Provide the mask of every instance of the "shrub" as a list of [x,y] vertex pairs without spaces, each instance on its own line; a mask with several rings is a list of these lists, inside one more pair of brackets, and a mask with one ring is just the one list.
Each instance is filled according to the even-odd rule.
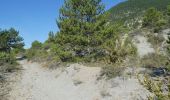
[[24,46],[23,39],[20,35],[19,37],[19,32],[17,31],[13,28],[12,28],[8,30],[4,29],[6,30],[0,30],[0,72],[11,72],[13,70],[18,69],[18,65],[16,61],[15,55],[21,51],[24,50],[23,47]]
[[28,60],[32,59],[34,56],[35,58],[36,52],[37,51],[30,49],[28,50],[26,50],[26,56]]
[[168,58],[166,56],[159,54],[153,53],[149,53],[151,54],[146,55],[141,59],[141,63],[143,67],[151,68],[158,67],[166,67],[168,63]]
[[0,52],[9,52],[13,50],[14,49],[18,48],[22,48],[24,46],[23,39],[23,38],[19,36],[19,32],[12,28],[8,30],[0,30]]
[[19,67],[16,61],[15,56],[13,53],[7,54],[9,53],[0,52],[0,72],[10,72],[14,70],[19,69]]
[[[140,83],[148,90],[152,93],[155,94],[153,95],[157,97],[150,96],[149,95],[148,100],[169,100],[170,98],[170,92],[168,92],[168,94],[163,93],[162,89],[162,85],[164,85],[166,84],[162,82],[164,81],[159,80],[159,79],[156,81],[152,79],[152,78],[147,75],[145,75],[143,80],[140,80],[139,78]],[[168,84],[165,85],[169,86],[169,82]]]
[[38,62],[38,59],[36,58],[39,58],[45,59],[47,56],[47,52],[48,48],[47,51],[44,47],[43,49],[43,44],[42,43],[38,41],[34,41],[32,44],[31,48],[26,50],[26,56],[28,59],[29,60],[36,60],[37,59]]
[[133,44],[130,38],[126,33],[125,36],[122,38],[118,37],[118,38],[114,40],[116,41],[111,40],[107,40],[104,44],[103,47],[106,53],[104,55],[104,59],[105,59],[107,63],[112,63],[121,62],[126,59],[127,56],[133,56],[137,54],[137,50],[135,46]]
[[[162,47],[162,44],[165,40],[163,36],[164,35],[159,34],[155,35],[157,34],[149,34],[147,35],[148,39],[148,42],[151,43],[154,49],[157,50],[161,47]],[[158,54],[158,51],[157,52]]]
[[102,68],[101,75],[102,76],[107,76],[107,78],[112,78],[118,76],[120,76],[122,73],[124,69],[124,67],[120,67],[119,65],[121,64],[114,64],[112,65],[106,65],[106,66]]
[[8,63],[12,64],[13,63],[15,59],[14,58],[14,54],[10,53],[10,54],[4,52],[0,52],[0,58],[1,64]]
[[153,29],[155,33],[156,32],[159,32],[160,28],[161,30],[162,28],[166,23],[165,19],[164,21],[163,13],[159,11],[155,8],[151,7],[153,8],[149,8],[145,13],[143,19],[143,27],[149,27]]

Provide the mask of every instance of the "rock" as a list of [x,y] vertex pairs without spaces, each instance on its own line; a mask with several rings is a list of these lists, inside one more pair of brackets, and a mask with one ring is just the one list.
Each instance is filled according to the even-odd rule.
[[152,76],[162,76],[166,75],[167,72],[165,68],[160,68],[162,67],[158,68],[157,68],[153,70]]

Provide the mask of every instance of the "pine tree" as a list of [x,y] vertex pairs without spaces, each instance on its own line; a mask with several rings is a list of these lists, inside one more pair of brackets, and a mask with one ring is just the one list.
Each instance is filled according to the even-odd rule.
[[41,49],[42,45],[42,43],[36,40],[33,42],[32,43],[31,49],[33,49],[37,50]]
[[4,52],[9,52],[13,49],[19,48],[19,49],[23,47],[24,46],[23,39],[23,38],[19,36],[19,32],[12,28],[8,30],[4,30],[0,31],[0,53],[1,51]]
[[[100,46],[102,42],[102,31],[106,22],[102,16],[102,15],[104,12],[104,7],[100,0],[65,0],[65,2],[61,9],[60,10],[60,17],[58,22],[58,26],[60,30],[60,32],[57,36],[56,42],[60,50],[58,50],[63,52],[60,54],[65,54],[61,56],[63,61],[67,59],[68,60],[72,59],[76,57],[82,57],[92,55],[92,54],[98,46]],[[101,17],[103,18],[101,21]]]
[[48,38],[47,42],[52,43],[50,42],[55,42],[55,35],[51,30],[48,34]]

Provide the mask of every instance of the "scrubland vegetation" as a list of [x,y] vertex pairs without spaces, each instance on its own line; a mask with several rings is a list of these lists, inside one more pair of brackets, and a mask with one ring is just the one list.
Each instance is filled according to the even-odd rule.
[[16,56],[19,52],[23,52],[24,51],[23,46],[24,46],[23,39],[23,38],[19,36],[19,32],[12,28],[8,30],[0,30],[0,97],[2,100],[6,98],[3,97],[8,93],[4,93],[7,92],[6,89],[7,86],[4,84],[8,84],[4,82],[5,80],[5,73],[11,72],[15,70],[18,70],[20,68],[18,63],[16,61]]
[[[4,72],[12,71],[12,70],[16,68],[17,63],[16,62],[16,55],[21,52],[24,52],[23,45],[24,47],[23,38],[19,36],[19,32],[12,28],[8,30],[1,30],[0,33],[0,41],[1,39],[0,44],[0,67],[2,67],[1,69],[0,70]],[[2,66],[7,66],[5,67]]]
[[[137,0],[141,2],[141,4],[135,0],[129,0],[120,4],[113,8],[108,11],[104,11],[104,6],[101,2],[101,0],[84,0],[81,4],[79,0],[67,0],[64,4],[60,10],[60,16],[57,22],[60,31],[56,33],[49,32],[49,36],[45,43],[41,43],[37,41],[34,41],[31,48],[27,50],[27,56],[30,60],[32,59],[42,61],[42,60],[58,64],[65,63],[102,63],[103,65],[102,75],[105,75],[111,78],[121,74],[124,69],[129,65],[142,67],[151,69],[155,69],[160,67],[169,70],[170,64],[169,51],[170,42],[163,37],[162,30],[169,28],[170,14],[170,6],[168,6],[169,0],[159,1],[161,0]],[[152,46],[156,52],[143,56],[145,57],[140,58],[137,53],[137,49],[133,42],[133,37],[131,33],[136,31],[136,27],[140,30],[146,34],[139,34],[144,35]],[[157,99],[162,100],[169,100],[169,95],[162,94],[161,89],[158,89],[154,86],[160,87],[160,85],[154,84],[155,80],[146,78],[142,83],[150,92],[154,93]],[[129,4],[136,4],[130,7]],[[145,6],[141,5],[145,3]],[[128,14],[125,17],[124,14]],[[164,42],[165,46],[162,46]],[[169,83],[165,85],[169,86]],[[148,97],[150,99],[156,99]],[[161,50],[162,50],[163,48],[163,54]]]
[[[150,100],[170,100],[170,82],[169,74],[170,72],[170,35],[167,40],[164,38],[162,30],[170,28],[170,9],[169,0],[130,0],[126,1],[107,11],[104,10],[104,6],[101,2],[101,0],[66,0],[64,4],[60,10],[60,15],[57,24],[60,30],[58,33],[49,32],[49,36],[47,40],[43,43],[36,41],[33,42],[31,48],[24,51],[23,46],[23,39],[19,35],[17,31],[13,29],[5,30],[0,30],[0,73],[7,72],[11,72],[14,68],[15,70],[17,65],[15,57],[19,53],[23,51],[29,60],[40,62],[45,61],[51,66],[50,64],[55,64],[51,67],[56,67],[60,64],[67,63],[95,63],[102,64],[102,70],[101,74],[111,78],[121,74],[123,70],[127,67],[135,66],[147,68],[149,70],[160,68],[160,67],[166,70],[163,76],[157,76],[156,80],[150,73],[145,74],[143,80],[138,79],[142,85],[147,88],[155,96],[147,98]],[[147,39],[147,41],[151,44],[155,51],[154,53],[150,53],[142,57],[137,54],[138,49],[133,42],[133,38],[132,34],[137,30],[143,31],[138,35],[144,35]],[[161,89],[164,84],[167,88],[168,87],[166,95],[162,89]],[[163,77],[165,81],[169,81],[166,83],[161,82]],[[131,6],[130,4],[136,4]]]
[[109,21],[108,16],[109,16],[105,10],[104,12],[104,6],[101,2],[100,0],[86,0],[82,2],[79,6],[79,1],[69,0],[67,0],[63,6],[60,10],[60,16],[58,21],[57,19],[57,24],[60,30],[60,31],[56,33],[51,32],[50,31],[48,40],[44,43],[40,43],[36,41],[32,43],[32,47],[27,51],[27,57],[29,58],[40,57],[47,60],[50,59],[50,61],[61,62],[71,62],[100,63],[110,64],[121,63],[129,56],[135,56],[136,54],[136,48],[132,43],[128,28],[121,23],[111,24]]
[[[133,33],[133,26],[127,26],[125,23],[127,22],[114,21],[117,23],[112,23],[109,21],[116,17],[109,18],[110,14],[115,8],[119,9],[119,7],[123,6],[122,8],[123,10],[125,5],[132,2],[137,2],[132,0],[122,3],[108,11],[104,11],[104,6],[100,0],[89,0],[85,1],[79,5],[76,5],[80,2],[78,1],[67,0],[63,6],[60,10],[60,16],[57,22],[58,28],[59,26],[60,31],[56,33],[49,32],[49,37],[44,44],[37,41],[33,42],[31,48],[27,50],[27,58],[32,59],[38,60],[37,59],[53,62],[72,62],[99,63],[110,64],[114,66],[120,66],[128,59],[133,57],[137,57],[137,49],[132,42],[133,38],[130,33]],[[150,34],[145,34],[148,38],[148,42],[150,42],[156,51],[156,53],[144,56],[141,60],[141,64],[146,67],[151,66],[163,66],[168,64],[168,56],[160,54],[159,48],[165,40],[160,31],[169,27],[169,6],[165,5],[169,1],[148,1],[149,2],[154,2],[154,4],[149,4],[145,7],[138,9],[142,12],[146,12],[139,15],[137,14],[133,16],[140,17],[142,18],[138,21],[142,21],[141,25],[137,25],[142,28],[139,30],[146,30]],[[160,3],[164,4],[164,7],[160,7],[159,4]],[[147,1],[140,1],[145,4]],[[128,8],[129,12],[133,9]],[[158,35],[154,34],[158,31]],[[160,62],[162,64],[156,64]],[[137,13],[136,9],[134,12]],[[132,14],[129,14],[130,17]],[[130,18],[127,18],[128,21]],[[134,5],[135,7],[138,5]]]

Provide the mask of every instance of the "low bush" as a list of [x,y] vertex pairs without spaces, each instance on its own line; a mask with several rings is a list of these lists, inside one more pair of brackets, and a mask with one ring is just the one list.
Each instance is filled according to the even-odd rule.
[[148,38],[148,42],[152,44],[152,45],[155,50],[161,47],[163,42],[166,40],[164,39],[163,35],[159,34],[155,35],[157,34],[149,34],[147,36]]
[[163,13],[159,11],[155,8],[151,7],[153,8],[149,8],[145,13],[143,17],[143,24],[142,22],[143,27],[146,27],[150,29],[154,32],[159,32],[166,24],[166,19],[165,21]]
[[103,46],[103,47],[105,51],[104,58],[106,63],[115,63],[119,62],[119,63],[124,61],[128,56],[135,56],[137,53],[137,49],[133,44],[130,37],[129,38],[128,34],[126,34],[120,38],[119,36],[117,39],[115,39],[116,42],[112,42],[113,40],[110,40],[106,41],[104,45]]
[[150,53],[150,54],[144,56],[141,60],[141,65],[144,67],[150,68],[161,67],[166,67],[168,64],[168,58],[166,56],[159,54],[154,53]]
[[25,54],[28,60],[37,61],[38,62],[42,62],[43,60],[48,58],[48,48],[47,51],[44,47],[43,49],[43,46],[40,42],[36,41],[32,43],[32,47],[29,49],[27,49]]
[[112,78],[118,76],[120,76],[122,73],[124,69],[124,67],[118,66],[121,64],[115,64],[111,65],[105,65],[105,67],[103,67],[101,72],[101,76],[107,76],[107,78]]
[[0,72],[10,72],[14,70],[19,69],[18,64],[16,61],[15,56],[15,54],[11,53],[0,52]]
[[154,94],[154,96],[148,96],[148,100],[169,100],[170,98],[170,93],[169,88],[167,88],[169,89],[165,91],[169,93],[163,93],[165,92],[163,88],[164,88],[163,85],[165,86],[166,85],[168,87],[170,85],[169,80],[167,80],[168,82],[168,84],[165,84],[163,81],[158,79],[159,80],[155,80],[150,77],[151,76],[145,75],[144,76],[143,80],[142,80],[138,78],[140,83],[142,84],[140,85],[142,85],[148,90],[150,90],[148,91]]

